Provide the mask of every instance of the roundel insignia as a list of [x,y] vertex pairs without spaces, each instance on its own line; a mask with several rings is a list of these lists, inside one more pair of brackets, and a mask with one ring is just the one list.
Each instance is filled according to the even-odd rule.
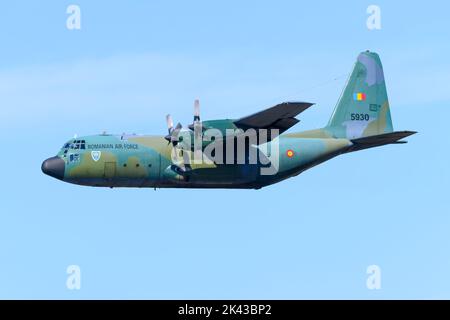
[[93,160],[94,161],[96,162],[100,159],[101,155],[101,151],[91,151],[91,156]]
[[292,158],[294,155],[294,151],[290,149],[286,152],[287,157]]

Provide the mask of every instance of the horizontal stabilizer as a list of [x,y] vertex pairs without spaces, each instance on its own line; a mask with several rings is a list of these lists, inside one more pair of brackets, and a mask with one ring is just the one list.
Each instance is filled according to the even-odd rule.
[[395,144],[406,143],[406,141],[398,141],[416,133],[418,133],[414,131],[397,131],[399,132],[394,132],[365,137],[354,139],[350,141],[353,143],[349,151],[355,151],[370,148],[376,147],[388,144]]

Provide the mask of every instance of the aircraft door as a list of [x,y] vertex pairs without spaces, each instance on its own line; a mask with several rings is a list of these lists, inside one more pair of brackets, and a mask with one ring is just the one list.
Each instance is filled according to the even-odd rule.
[[116,174],[116,162],[105,162],[104,165],[104,178],[109,180],[114,178]]

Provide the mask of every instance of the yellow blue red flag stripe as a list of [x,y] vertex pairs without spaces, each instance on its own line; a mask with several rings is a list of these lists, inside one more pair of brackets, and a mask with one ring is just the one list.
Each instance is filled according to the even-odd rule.
[[364,93],[354,93],[353,97],[355,101],[365,101],[366,99],[366,94]]

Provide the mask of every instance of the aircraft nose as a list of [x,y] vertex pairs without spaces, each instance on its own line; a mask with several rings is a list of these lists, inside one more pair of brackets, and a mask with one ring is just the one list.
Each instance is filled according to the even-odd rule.
[[43,172],[44,173],[48,175],[61,180],[64,178],[65,164],[64,160],[60,158],[55,156],[47,159],[43,162],[41,168]]

